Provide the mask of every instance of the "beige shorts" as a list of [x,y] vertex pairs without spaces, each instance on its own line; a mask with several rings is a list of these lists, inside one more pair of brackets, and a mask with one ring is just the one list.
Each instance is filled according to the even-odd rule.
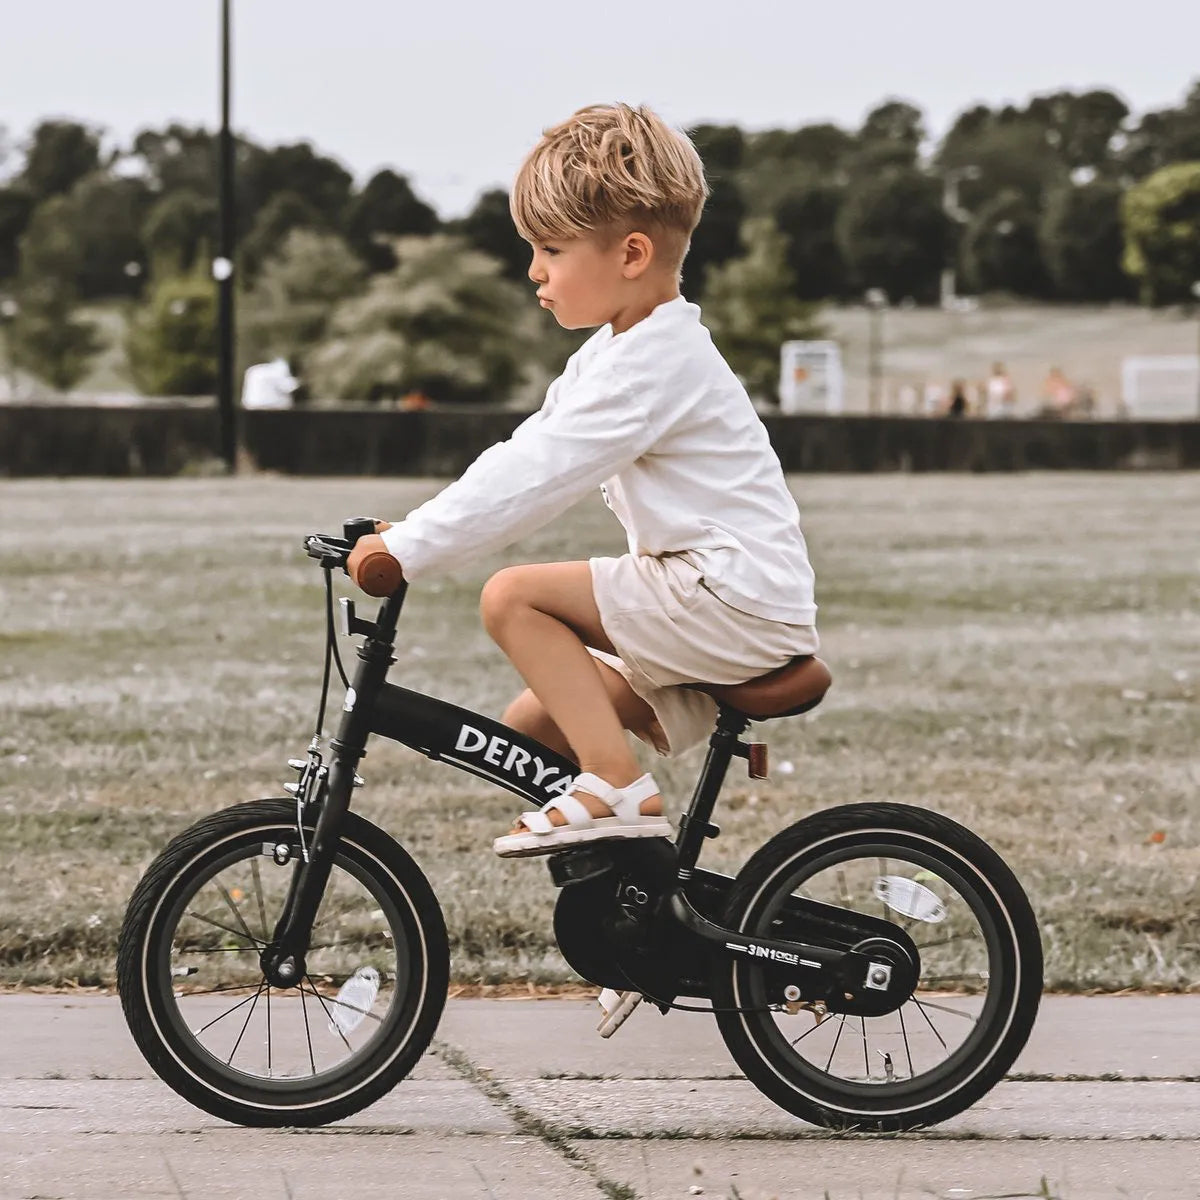
[[622,673],[636,694],[651,704],[668,742],[654,747],[660,754],[674,757],[707,740],[715,725],[717,706],[710,696],[678,685],[696,682],[723,684],[741,683],[781,667],[796,656],[817,653],[818,641],[815,626],[787,624],[748,614],[722,601],[704,585],[701,572],[679,554],[661,557],[629,556],[589,559],[595,598],[603,627],[618,656],[590,648],[592,655]]

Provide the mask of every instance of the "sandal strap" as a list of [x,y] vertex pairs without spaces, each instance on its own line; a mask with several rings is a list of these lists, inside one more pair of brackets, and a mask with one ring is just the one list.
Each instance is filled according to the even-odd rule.
[[[608,797],[619,790],[591,772],[582,772],[574,778],[566,794],[569,795],[578,789],[595,797],[611,807]],[[551,805],[557,801],[550,801]]]
[[604,800],[617,816],[626,823],[636,823],[641,814],[641,805],[645,800],[658,793],[660,789],[650,773],[646,773],[622,789],[612,789],[614,794]]
[[555,827],[549,818],[541,809],[522,814],[521,820],[527,832],[539,835],[547,834]]
[[545,815],[552,810],[556,810],[562,814],[570,827],[587,827],[593,823],[594,818],[582,802],[577,799],[568,791],[543,805],[538,814],[544,820],[549,823],[549,817]]

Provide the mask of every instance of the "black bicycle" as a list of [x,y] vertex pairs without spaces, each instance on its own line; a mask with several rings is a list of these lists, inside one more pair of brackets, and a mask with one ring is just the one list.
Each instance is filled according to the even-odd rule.
[[[923,809],[887,803],[849,804],[807,817],[772,837],[732,878],[697,866],[704,841],[720,834],[710,817],[732,758],[746,758],[753,777],[765,776],[766,747],[741,740],[752,721],[790,715],[818,704],[830,680],[821,661],[806,657],[746,685],[709,688],[719,712],[701,773],[677,837],[600,842],[555,853],[547,859],[558,894],[554,932],[567,963],[601,988],[640,993],[663,1010],[711,1011],[737,1064],[760,1090],[783,1108],[820,1126],[877,1131],[903,1130],[938,1122],[968,1107],[1000,1080],[1028,1039],[1042,991],[1042,955],[1035,917],[1020,885],[996,852],[960,824]],[[362,637],[354,679],[348,682],[337,651],[331,576],[373,521],[346,522],[342,537],[310,535],[305,550],[325,568],[327,640],[317,730],[285,798],[253,801],[210,815],[174,839],[149,867],[130,900],[120,939],[117,976],[129,1029],[154,1071],[183,1097],[217,1117],[252,1126],[317,1125],[348,1116],[375,1101],[409,1073],[429,1044],[443,1009],[450,975],[447,935],[438,901],[421,869],[392,837],[349,809],[368,737],[388,737],[542,805],[569,786],[576,764],[494,719],[387,682],[406,584],[383,602],[374,621],[360,619],[351,601],[341,600],[344,633]],[[333,659],[347,688],[339,727],[323,755],[320,736]]]

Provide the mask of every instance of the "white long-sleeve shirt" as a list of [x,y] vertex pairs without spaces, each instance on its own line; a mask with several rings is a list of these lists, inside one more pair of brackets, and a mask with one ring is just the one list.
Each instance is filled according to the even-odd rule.
[[814,579],[795,504],[762,423],[743,388],[714,345],[695,305],[678,296],[618,336],[606,324],[569,358],[562,375],[550,385],[543,406],[516,429],[510,439],[488,448],[457,480],[381,535],[410,580],[448,571],[534,532],[598,485],[626,531],[631,554],[683,554],[702,572],[705,585],[722,600],[745,612],[790,624],[815,622]]

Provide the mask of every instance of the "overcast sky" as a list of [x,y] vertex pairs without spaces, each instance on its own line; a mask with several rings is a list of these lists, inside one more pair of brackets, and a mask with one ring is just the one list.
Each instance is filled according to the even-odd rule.
[[[830,120],[851,128],[883,97],[901,96],[922,107],[936,136],[970,103],[1023,102],[1037,92],[1103,85],[1118,91],[1137,112],[1178,103],[1200,70],[1200,4],[1195,0],[1144,0],[1136,5],[1083,5],[1061,0],[960,1],[768,0],[612,0],[590,5],[519,0],[404,3],[400,0],[234,0],[234,125],[264,144],[305,138],[344,163],[361,181],[384,165],[408,174],[417,190],[445,216],[459,215],[486,186],[505,185],[541,129],[584,104],[617,99],[651,104],[677,126],[710,121],[756,129]],[[66,115],[102,126],[120,143],[140,128],[176,119],[215,126],[218,119],[218,0],[44,0],[0,5],[0,123],[19,141],[40,118]]]

